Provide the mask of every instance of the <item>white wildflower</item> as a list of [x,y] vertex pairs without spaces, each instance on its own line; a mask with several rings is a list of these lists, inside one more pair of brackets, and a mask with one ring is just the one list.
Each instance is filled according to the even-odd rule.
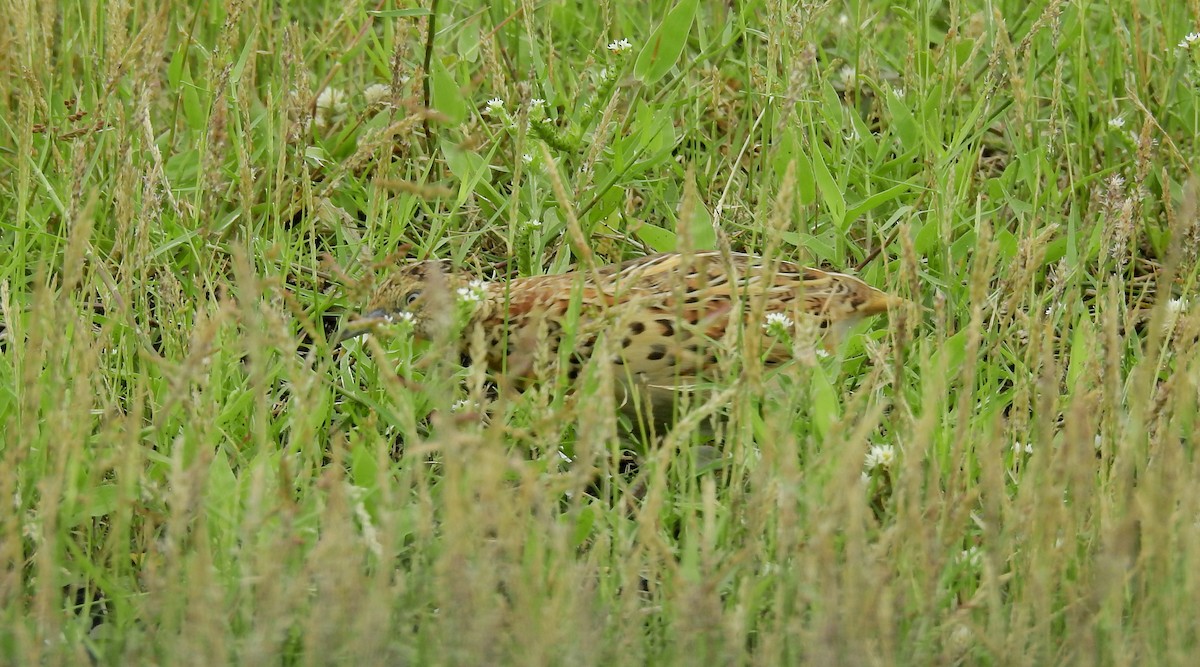
[[542,108],[545,104],[545,100],[541,98],[532,98],[529,104],[530,108]]
[[1172,298],[1167,301],[1165,305],[1165,316],[1162,323],[1163,332],[1169,335],[1178,322],[1180,315],[1184,313],[1188,307],[1188,303],[1186,299],[1180,298]]
[[766,319],[762,326],[764,330],[773,335],[778,336],[784,335],[792,330],[794,326],[793,320],[785,314],[779,313],[770,313],[766,315]]
[[381,556],[384,550],[378,539],[378,533],[365,506],[363,500],[368,493],[366,488],[351,485],[349,494],[353,500],[353,511],[360,524],[363,540],[371,552],[377,556]]
[[891,468],[896,459],[894,446],[890,445],[873,445],[868,452],[865,461],[865,467],[868,472],[880,467],[886,470]]
[[1024,444],[1020,442],[1014,442],[1012,449],[1015,455],[1016,454],[1024,453],[1028,454],[1032,454],[1033,448],[1031,444]]
[[1178,44],[1178,48],[1183,49],[1190,49],[1191,45],[1200,39],[1200,32],[1191,32],[1184,37]]
[[364,97],[368,106],[372,106],[385,103],[392,96],[392,90],[390,85],[379,83],[368,86],[363,92]]
[[607,45],[608,50],[619,54],[632,49],[632,43],[627,39],[619,39],[621,40],[616,40]]
[[315,102],[315,114],[312,122],[318,129],[323,130],[340,120],[344,115],[348,106],[346,100],[346,93],[340,89],[328,87],[319,94]]
[[1125,119],[1122,115],[1118,115],[1108,121],[1108,126],[1112,129],[1118,129],[1124,127],[1126,123]]
[[977,565],[981,562],[982,555],[978,546],[972,546],[967,549],[962,550],[959,556],[959,562],[964,564]]
[[472,280],[467,286],[458,288],[457,293],[459,300],[466,303],[477,303],[483,300],[486,293],[487,283],[481,280]]
[[488,100],[484,113],[492,115],[500,115],[504,110],[504,100],[500,98],[493,98]]
[[533,161],[533,156],[529,153],[523,153],[522,158],[523,162],[530,165]]
[[412,325],[415,321],[415,317],[413,313],[406,311],[402,311],[396,313],[390,314],[385,317],[386,321],[390,323],[403,324]]
[[334,114],[343,113],[347,108],[346,93],[338,88],[331,87],[327,87],[318,95],[315,105],[318,111],[330,112]]
[[857,72],[856,68],[848,65],[842,67],[839,73],[846,87],[851,88],[857,85]]

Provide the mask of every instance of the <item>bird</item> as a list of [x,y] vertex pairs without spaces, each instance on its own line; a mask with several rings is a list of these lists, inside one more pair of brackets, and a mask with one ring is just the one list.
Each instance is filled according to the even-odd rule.
[[614,372],[623,411],[632,416],[648,406],[657,424],[670,425],[678,392],[714,376],[723,356],[732,348],[754,346],[764,367],[776,367],[796,358],[797,347],[786,339],[806,326],[831,349],[851,327],[866,318],[898,308],[909,301],[884,292],[851,275],[807,267],[786,260],[769,261],[755,254],[706,251],[654,254],[618,263],[551,274],[488,282],[456,270],[442,259],[407,262],[394,269],[375,289],[362,315],[350,320],[334,338],[335,346],[387,322],[407,321],[418,339],[443,340],[454,331],[456,317],[465,319],[456,341],[465,361],[481,347],[470,342],[478,336],[489,371],[530,381],[562,374],[573,382],[597,354]]

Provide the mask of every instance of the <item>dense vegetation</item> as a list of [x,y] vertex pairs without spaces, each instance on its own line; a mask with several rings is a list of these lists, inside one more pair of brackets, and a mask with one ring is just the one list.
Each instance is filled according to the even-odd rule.
[[[1192,307],[1200,249],[1195,166],[1200,125],[1200,5],[1194,0],[932,2],[435,2],[433,8],[386,2],[15,2],[6,3],[0,34],[0,582],[0,662],[15,664],[719,664],[1188,664],[1200,647],[1200,468],[1193,442],[1198,406],[1200,311]],[[559,272],[582,260],[604,263],[664,250],[723,247],[847,270],[915,303],[908,311],[861,326],[832,356],[811,355],[772,375],[734,353],[712,403],[724,417],[710,438],[687,419],[665,437],[641,438],[619,418],[601,365],[580,380],[497,394],[483,371],[396,325],[336,348],[328,340],[391,265],[406,258],[442,257],[486,279]]]

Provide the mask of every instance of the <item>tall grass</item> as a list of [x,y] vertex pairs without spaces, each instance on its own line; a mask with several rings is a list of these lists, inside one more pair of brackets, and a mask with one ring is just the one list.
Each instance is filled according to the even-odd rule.
[[[1200,8],[1195,2],[921,2],[437,3],[429,72],[423,71],[432,12],[393,3],[13,2],[0,26],[0,512],[0,662],[12,664],[795,664],[1189,664],[1200,645],[1200,472],[1193,443],[1198,407],[1197,162]],[[390,265],[407,257],[441,257],[489,279],[557,271],[669,249],[732,247],[848,270],[915,302],[907,314],[860,328],[835,354],[763,376],[749,351],[730,350],[712,403],[695,400],[674,432],[638,439],[618,419],[609,369],[590,365],[580,381],[496,392],[480,367],[462,368],[452,341],[418,342],[402,326],[337,348],[328,339]],[[724,415],[711,442],[695,428],[713,407]],[[629,449],[640,460],[636,477],[624,471]]]

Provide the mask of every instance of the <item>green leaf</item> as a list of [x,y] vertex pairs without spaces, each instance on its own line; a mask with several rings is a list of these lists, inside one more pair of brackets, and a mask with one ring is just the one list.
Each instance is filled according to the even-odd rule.
[[461,92],[461,88],[439,59],[434,58],[432,64],[432,104],[435,109],[449,118],[453,124],[461,124],[466,119],[468,106]]
[[673,252],[676,248],[676,237],[675,233],[665,229],[651,225],[644,224],[636,228],[635,235],[644,242],[658,252]]
[[797,248],[802,248],[810,252],[816,259],[836,265],[838,259],[836,247],[826,240],[808,233],[800,232],[785,231],[780,234],[780,238],[786,243]]
[[893,92],[888,94],[887,104],[892,120],[892,127],[899,138],[905,150],[912,150],[919,147],[922,137],[922,131],[912,112],[898,95]]
[[473,151],[464,150],[450,141],[443,141],[441,147],[450,171],[460,182],[460,188],[453,208],[457,209],[464,203],[486,172],[487,164],[483,157]]
[[846,215],[847,220],[852,221],[857,219],[865,213],[891,200],[896,198],[909,191],[910,187],[908,183],[902,183],[889,189],[866,198],[848,211]]
[[929,368],[934,369],[946,368],[953,374],[961,367],[965,357],[967,331],[962,331],[947,339],[942,344],[938,346],[930,362]]
[[656,29],[639,55],[634,67],[635,75],[644,83],[652,83],[663,77],[677,62],[686,43],[698,6],[698,0],[683,0],[674,7]]
[[577,515],[574,527],[572,541],[572,547],[577,549],[585,543],[592,535],[596,521],[596,512],[592,506],[583,506]]
[[825,163],[820,146],[814,145],[812,155],[813,174],[827,210],[838,227],[844,231],[847,226],[846,205],[845,200],[840,188],[833,178]]
[[66,503],[63,507],[70,508],[70,512],[64,512],[67,526],[75,527],[92,518],[106,515],[115,511],[118,506],[118,496],[120,489],[116,484],[101,484],[85,490],[80,494],[79,503]]
[[818,364],[813,367],[810,379],[810,393],[809,397],[811,402],[810,414],[816,433],[823,437],[829,434],[833,426],[840,418],[840,405],[837,393],[833,385],[830,381],[823,367]]
[[[697,250],[716,250],[716,232],[713,225],[711,214],[703,203],[697,200],[691,214],[690,218],[687,222],[693,248]],[[678,224],[686,222],[681,219]]]

